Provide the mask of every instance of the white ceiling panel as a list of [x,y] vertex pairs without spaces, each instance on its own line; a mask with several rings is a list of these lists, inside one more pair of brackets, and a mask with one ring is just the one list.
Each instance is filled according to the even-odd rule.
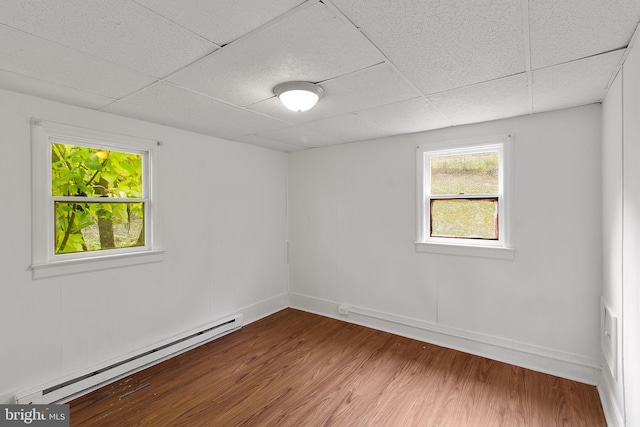
[[272,140],[254,135],[245,135],[247,136],[237,137],[232,140],[236,141],[241,142],[253,145],[259,146],[284,152],[288,152],[299,151],[306,148],[296,145],[288,144]]
[[457,0],[407,0],[400,3],[386,0],[331,0],[335,5],[425,94],[448,90],[525,71],[525,55],[522,25],[521,1],[487,0],[479,1]]
[[258,132],[257,136],[260,137],[284,143],[297,145],[306,148],[314,148],[323,146],[340,144],[346,142],[341,140],[318,134],[311,131],[301,129],[298,127],[288,127],[285,128],[262,132]]
[[184,27],[189,29],[218,45],[224,45],[278,17],[282,14],[304,2],[304,0],[273,0],[269,1],[259,0],[218,0],[214,2],[209,0],[190,0],[188,6],[183,2],[172,0],[134,0],[137,2]]
[[540,70],[533,72],[533,100],[534,112],[540,112],[599,102],[603,99],[610,78],[619,66],[624,50],[620,50]]
[[111,63],[16,30],[0,25],[0,69],[14,73],[64,86],[113,98],[119,98],[153,83],[154,79],[129,69],[124,68]]
[[1,0],[0,5],[0,22],[23,31],[97,57],[109,60],[155,77],[162,77],[215,50],[217,46],[140,5],[128,0],[67,0],[63,1],[41,0]]
[[522,115],[531,114],[531,97],[529,93],[527,74],[523,73],[518,75],[479,84],[434,95],[429,97],[433,105],[449,117],[456,125],[472,123]]
[[399,102],[383,106],[356,112],[356,115],[370,122],[392,134],[410,133],[452,126],[451,120],[435,108],[427,99],[421,98],[415,98],[413,99]]
[[[410,133],[600,102],[640,22],[640,0],[188,0],[0,0],[0,88],[6,89],[287,152],[295,150]],[[319,84],[326,92],[314,108],[304,113],[289,112],[273,94],[273,87],[295,79]]]
[[141,91],[104,109],[105,111],[202,133],[223,138],[231,138],[286,126],[285,123],[225,104],[195,93],[174,86],[166,83],[159,83]]
[[75,89],[70,87],[62,86],[49,82],[2,70],[0,70],[0,87],[4,89],[48,99],[73,105],[94,109],[98,109],[112,103],[115,99]]
[[309,122],[298,126],[298,128],[331,137],[337,139],[349,142],[381,138],[394,134],[379,127],[374,123],[366,120],[354,114],[350,113]]
[[420,94],[411,86],[388,64],[383,63],[324,82],[320,84],[324,91],[325,95],[313,109],[300,113],[287,110],[276,97],[246,107],[295,124],[303,123],[352,111],[370,108],[381,105],[416,97]]
[[529,5],[531,52],[532,69],[537,69],[578,59],[626,47],[640,19],[640,1],[636,0],[530,0]]
[[337,18],[323,3],[309,3],[265,27],[224,47],[196,64],[178,72],[167,79],[171,82],[237,105],[245,106],[273,97],[272,89],[279,83],[296,80],[319,82],[371,66],[382,61],[378,53],[354,27]]

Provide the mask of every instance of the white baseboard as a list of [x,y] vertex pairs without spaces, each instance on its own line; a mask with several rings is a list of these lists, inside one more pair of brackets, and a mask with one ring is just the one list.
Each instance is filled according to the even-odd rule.
[[609,379],[603,372],[601,375],[600,380],[597,387],[600,398],[608,427],[624,427],[625,424],[621,409],[615,399],[615,394]]
[[549,349],[455,328],[353,306],[349,306],[349,315],[338,314],[338,302],[293,293],[289,293],[290,306],[294,308],[411,338],[476,355],[591,385],[597,385],[600,379],[601,366],[599,360]]
[[279,295],[278,295],[239,309],[244,315],[244,324],[246,325],[253,322],[289,307],[289,293],[284,293]]

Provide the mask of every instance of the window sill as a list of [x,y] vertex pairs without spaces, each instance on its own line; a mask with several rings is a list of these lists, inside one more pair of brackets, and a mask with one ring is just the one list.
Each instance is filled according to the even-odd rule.
[[488,258],[496,259],[511,260],[515,260],[515,249],[513,248],[486,246],[476,246],[455,244],[424,242],[415,242],[416,252],[425,253],[430,253],[447,255],[464,256]]
[[33,264],[31,268],[34,279],[38,279],[52,277],[82,273],[143,264],[162,262],[164,258],[164,250],[154,250],[152,251],[136,252],[132,253],[102,256],[80,259],[47,262],[39,264]]

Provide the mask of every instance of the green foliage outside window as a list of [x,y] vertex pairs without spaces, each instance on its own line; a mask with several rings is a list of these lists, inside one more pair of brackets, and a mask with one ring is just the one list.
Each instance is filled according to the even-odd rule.
[[[143,155],[138,153],[129,153],[53,142],[51,146],[52,170],[52,195],[55,201],[55,254],[145,246],[144,225],[144,201],[139,200],[143,198]],[[78,201],[58,200],[63,197],[74,197]],[[111,199],[131,199],[131,202],[124,200],[108,200]]]

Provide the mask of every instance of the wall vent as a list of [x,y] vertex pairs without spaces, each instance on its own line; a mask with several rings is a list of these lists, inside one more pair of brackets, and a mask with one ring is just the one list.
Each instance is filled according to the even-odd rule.
[[71,400],[116,380],[154,365],[162,361],[239,329],[243,323],[243,314],[233,316],[174,337],[92,368],[22,392],[16,393],[15,400],[17,404],[40,404],[61,403]]

